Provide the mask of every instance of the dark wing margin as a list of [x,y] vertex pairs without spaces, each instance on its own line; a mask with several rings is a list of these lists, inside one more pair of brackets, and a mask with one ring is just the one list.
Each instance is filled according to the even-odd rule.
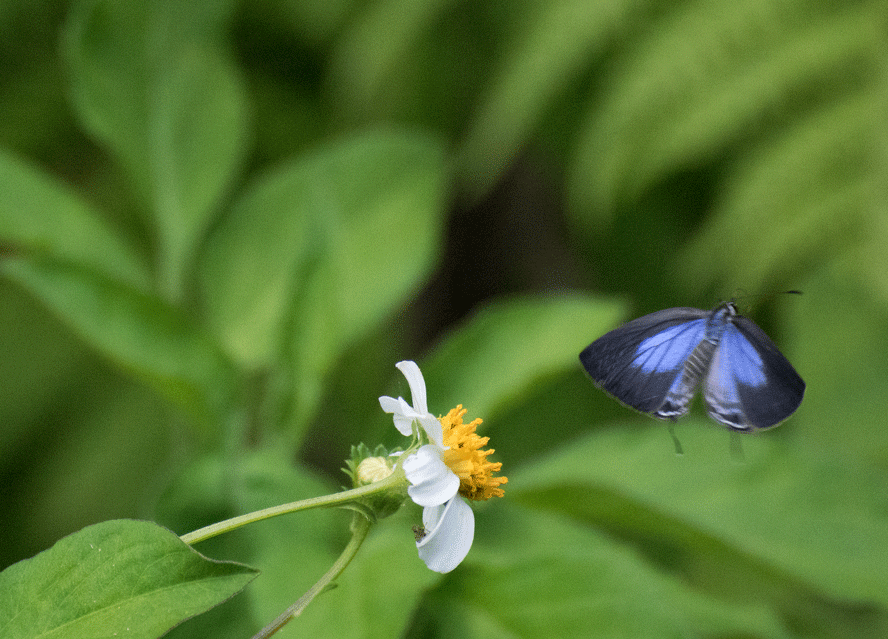
[[734,430],[749,431],[774,427],[787,418],[797,409],[803,399],[805,383],[767,335],[748,318],[736,316],[726,330],[703,385],[703,394],[710,416]]
[[[596,340],[580,353],[579,359],[588,374],[598,386],[624,404],[639,411],[650,414],[659,409],[677,376],[681,374],[685,360],[704,336],[706,320],[711,312],[687,307],[679,307],[656,312],[639,318],[613,330]],[[644,341],[674,327],[678,328],[672,336],[642,353],[637,350]],[[682,331],[683,323],[688,326]]]

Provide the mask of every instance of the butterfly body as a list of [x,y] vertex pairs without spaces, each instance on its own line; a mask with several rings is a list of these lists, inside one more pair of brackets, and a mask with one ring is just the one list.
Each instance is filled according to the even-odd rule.
[[793,413],[801,402],[805,387],[803,380],[764,332],[750,320],[738,314],[733,302],[727,302],[710,311],[684,307],[667,309],[638,318],[602,336],[581,352],[580,360],[589,375],[598,386],[628,406],[661,419],[676,419],[688,412],[691,400],[698,386],[702,386],[702,392],[709,416],[733,430],[750,431],[775,426]]

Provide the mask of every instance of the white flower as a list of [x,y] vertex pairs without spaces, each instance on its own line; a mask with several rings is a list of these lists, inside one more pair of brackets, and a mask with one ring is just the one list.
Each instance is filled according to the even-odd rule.
[[425,383],[419,367],[412,361],[401,361],[396,366],[406,377],[414,404],[410,406],[403,398],[379,397],[380,404],[384,411],[393,414],[394,424],[404,436],[413,435],[413,423],[417,422],[432,442],[421,447],[404,460],[402,466],[410,485],[407,493],[413,501],[423,507],[423,526],[426,534],[417,542],[419,556],[432,571],[446,573],[456,568],[469,552],[474,538],[474,515],[472,509],[456,494],[460,487],[460,479],[442,460],[446,448],[443,443],[443,429],[440,421],[427,411]]

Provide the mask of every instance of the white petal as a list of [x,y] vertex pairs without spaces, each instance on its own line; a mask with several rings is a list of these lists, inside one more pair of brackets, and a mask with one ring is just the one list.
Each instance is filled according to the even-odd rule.
[[396,428],[403,436],[411,436],[413,431],[412,430],[415,419],[414,418],[395,415],[393,421]]
[[422,427],[425,431],[432,442],[439,448],[443,450],[450,447],[444,447],[443,442],[443,428],[440,421],[430,414],[427,414],[418,418]]
[[458,566],[468,553],[472,545],[474,534],[474,515],[472,510],[460,497],[455,497],[443,505],[424,508],[423,515],[423,524],[427,533],[417,544],[418,553],[429,569],[441,573],[448,573]]
[[385,412],[393,414],[394,425],[402,435],[409,436],[412,434],[413,422],[420,418],[403,398],[394,399],[394,398],[383,396],[379,398],[380,405]]
[[418,366],[415,362],[408,360],[397,362],[396,366],[404,375],[410,388],[413,407],[417,413],[424,414],[428,414],[426,388],[423,376]]
[[379,401],[380,405],[385,413],[394,413],[398,414],[402,413],[404,405],[406,407],[406,402],[401,398],[396,399],[388,396],[380,396]]
[[450,499],[456,494],[460,483],[459,479],[444,463],[441,459],[441,450],[433,445],[429,444],[421,447],[404,461],[403,466],[406,477],[411,484],[408,488],[408,493],[411,499],[420,506],[436,506],[444,503]]

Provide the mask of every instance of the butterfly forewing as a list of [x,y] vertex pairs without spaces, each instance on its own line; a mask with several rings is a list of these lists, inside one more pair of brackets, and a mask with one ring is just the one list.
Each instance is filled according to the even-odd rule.
[[606,334],[588,346],[580,355],[580,360],[590,377],[603,389],[625,404],[642,412],[653,413],[659,409],[670,390],[680,377],[686,359],[703,338],[708,312],[693,308],[681,307],[656,312],[634,320]]

